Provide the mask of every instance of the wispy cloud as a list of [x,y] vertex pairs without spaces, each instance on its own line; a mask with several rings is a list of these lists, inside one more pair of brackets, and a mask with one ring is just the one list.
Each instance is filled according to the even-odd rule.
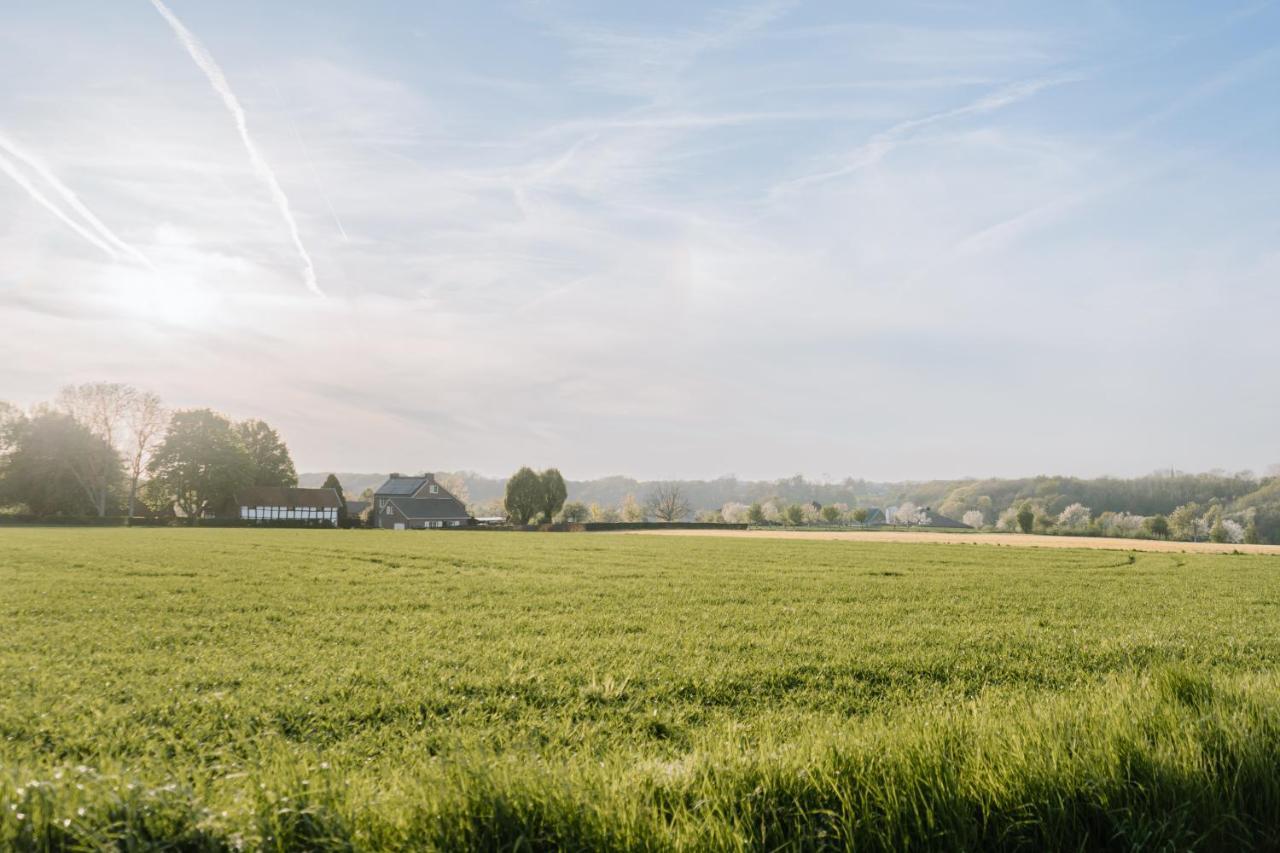
[[287,196],[284,192],[274,172],[261,153],[249,132],[245,112],[217,62],[199,40],[161,0],[151,0],[152,4],[170,26],[178,39],[204,74],[232,116],[253,168],[265,185],[286,224],[302,263],[303,278],[309,290],[320,296],[324,295],[318,284],[313,261],[303,242]]
[[843,163],[835,168],[791,179],[780,184],[777,190],[784,192],[844,177],[878,162],[922,128],[969,116],[991,113],[1029,98],[1048,88],[1084,79],[1079,75],[1064,75],[1026,80],[999,89],[961,106],[900,122],[878,133],[843,157]]

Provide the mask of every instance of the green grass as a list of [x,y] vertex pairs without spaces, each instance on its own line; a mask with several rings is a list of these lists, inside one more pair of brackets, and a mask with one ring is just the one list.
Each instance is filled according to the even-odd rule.
[[1280,849],[1280,557],[609,535],[337,531],[5,529],[0,542],[0,846],[19,849],[817,849]]

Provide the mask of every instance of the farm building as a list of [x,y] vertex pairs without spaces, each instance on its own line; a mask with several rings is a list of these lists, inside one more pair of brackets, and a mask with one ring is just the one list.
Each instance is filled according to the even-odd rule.
[[413,478],[393,474],[374,494],[375,526],[386,529],[423,529],[467,526],[473,521],[465,506],[439,484],[431,473]]
[[340,504],[336,491],[331,488],[298,488],[258,486],[241,489],[235,493],[234,502],[237,517],[243,520],[263,522],[276,521],[298,521],[337,525]]

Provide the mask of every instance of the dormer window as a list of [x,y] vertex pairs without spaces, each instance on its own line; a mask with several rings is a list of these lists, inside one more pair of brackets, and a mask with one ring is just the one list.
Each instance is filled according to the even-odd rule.
[[429,488],[430,494],[436,494],[439,492],[439,488],[437,484],[432,484]]

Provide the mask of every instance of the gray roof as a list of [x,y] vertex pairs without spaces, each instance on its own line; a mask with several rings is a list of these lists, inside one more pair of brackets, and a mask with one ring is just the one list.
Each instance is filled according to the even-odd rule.
[[235,493],[234,498],[237,505],[255,507],[305,508],[336,509],[339,505],[336,491],[331,488],[301,488],[256,486],[242,488]]
[[375,494],[389,496],[412,496],[432,479],[425,477],[392,477],[376,490]]
[[389,501],[404,517],[413,520],[468,520],[470,516],[465,507],[454,498],[394,498]]

